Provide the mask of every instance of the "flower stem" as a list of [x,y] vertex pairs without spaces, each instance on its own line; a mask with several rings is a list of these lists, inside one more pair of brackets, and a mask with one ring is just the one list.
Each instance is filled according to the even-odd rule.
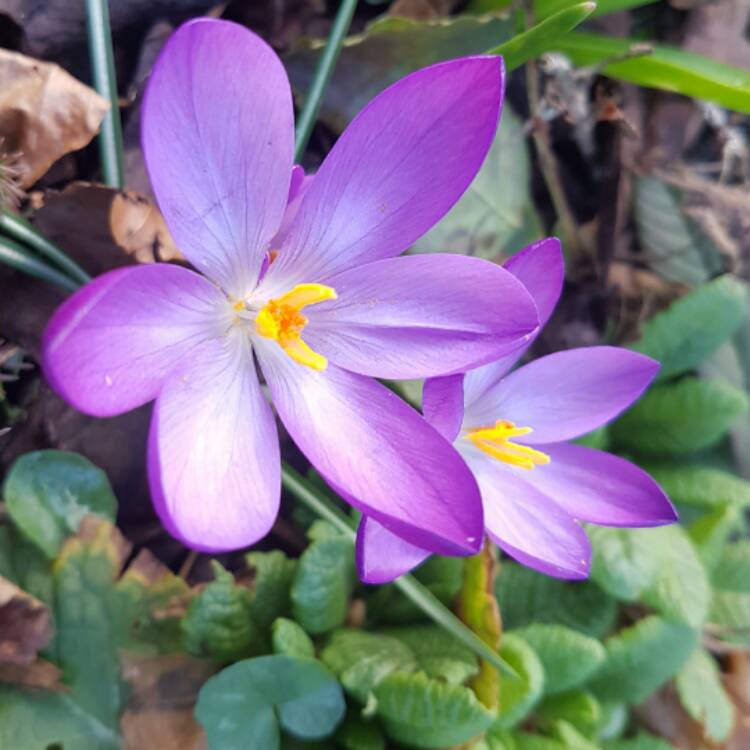
[[91,277],[61,249],[34,229],[24,218],[4,210],[0,215],[0,229],[12,239],[29,247],[53,263],[72,279],[83,284],[88,282]]
[[[428,589],[415,578],[409,575],[405,575],[394,581],[394,586],[417,606],[427,616],[483,659],[510,676],[517,676],[514,670],[487,644],[475,633],[471,630]],[[318,494],[298,472],[286,463],[282,461],[282,483],[287,490],[316,513],[336,527],[345,536],[353,542],[357,536],[349,519],[326,499]]]
[[329,81],[339,54],[344,39],[349,29],[358,0],[342,0],[323,52],[314,73],[312,82],[297,122],[295,137],[295,161],[299,162],[307,146],[322,100],[325,89]]
[[110,110],[103,120],[99,137],[99,146],[103,181],[108,185],[119,189],[123,187],[124,179],[123,146],[111,33],[107,0],[86,0],[86,14],[89,52],[94,86],[98,93],[110,102]]
[[0,262],[25,273],[52,283],[69,291],[74,291],[81,286],[79,282],[72,279],[60,271],[53,268],[35,256],[23,246],[5,237],[0,237]]

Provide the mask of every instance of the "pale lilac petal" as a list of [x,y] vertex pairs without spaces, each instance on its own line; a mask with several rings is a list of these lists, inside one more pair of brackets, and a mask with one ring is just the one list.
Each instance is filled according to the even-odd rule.
[[464,414],[464,396],[463,375],[459,374],[436,378],[431,378],[426,381],[423,388],[422,407],[425,418],[447,440],[452,443],[460,431]]
[[293,112],[290,88],[284,67],[271,48],[260,38],[242,26],[226,21],[202,19],[182,25],[170,38],[155,65],[145,95],[142,117],[142,139],[144,154],[154,193],[178,246],[192,264],[235,296],[244,297],[254,286],[268,243],[278,230],[286,207],[293,164]]
[[519,470],[515,470],[483,454],[466,456],[479,484],[484,504],[486,530],[491,539],[509,555],[525,565],[551,576],[570,579],[581,579],[588,576],[590,564],[590,543],[584,531],[563,508],[526,481]]
[[[547,323],[560,297],[564,280],[564,261],[560,241],[555,238],[548,238],[529,246],[510,258],[503,267],[521,281],[530,293],[537,307],[539,319],[539,331]],[[501,379],[516,363],[532,343],[536,334],[525,345],[491,363],[468,372],[465,381],[465,397],[467,405],[472,404]]]
[[261,340],[256,343],[256,351],[280,418],[300,449],[327,480],[342,490],[360,511],[375,518],[411,542],[444,554],[475,553],[481,544],[483,521],[478,489],[470,471],[451,445],[414,410],[389,390],[374,380],[342,370],[331,364],[322,372],[294,363],[273,341]]
[[293,202],[299,195],[306,178],[304,168],[299,165],[293,165],[287,202],[289,204]]
[[156,510],[168,531],[192,548],[212,553],[248,547],[268,533],[277,516],[280,496],[280,461],[277,431],[273,415],[261,392],[248,342],[238,330],[227,338],[209,342],[195,351],[188,362],[181,363],[171,374],[156,403],[149,442],[149,478]]
[[590,448],[573,444],[562,444],[539,446],[551,459],[550,463],[526,472],[525,477],[528,482],[552,499],[576,519],[608,526],[631,527],[649,527],[672,523],[677,520],[677,514],[662,489],[646,472],[623,458]]
[[611,420],[637,400],[658,372],[659,363],[645,356],[622,348],[602,346],[563,351],[540,358],[511,373],[489,391],[467,410],[464,424],[471,427],[492,425],[497,419],[510,420],[520,427],[529,427],[534,431],[518,440],[531,444],[561,442],[587,433]]
[[387,529],[375,519],[364,516],[361,520],[358,528],[356,544],[356,563],[360,579],[367,584],[382,584],[392,581],[416,567],[430,556],[431,552],[411,544]]
[[106,417],[130,410],[155,398],[168,372],[197,345],[218,332],[217,319],[226,300],[211,283],[192,271],[173,265],[155,264],[115,270],[98,277],[65,301],[57,310],[47,326],[42,343],[43,370],[53,389],[77,409],[93,416]]
[[479,56],[441,63],[408,75],[377,96],[351,123],[326,158],[310,186],[269,277],[280,283],[321,282],[339,271],[375,260],[398,255],[430,228],[452,207],[474,178],[492,142],[499,119],[503,93],[503,70],[501,58]]
[[[313,180],[314,175],[306,175],[302,167],[296,164],[293,168],[289,190],[288,203],[281,224],[275,237],[271,240],[270,247],[274,251],[274,255],[278,255],[278,249],[283,245],[284,239],[296,216],[304,196]],[[259,280],[263,278],[267,269],[268,268],[264,268],[264,272],[260,274]]]
[[389,379],[414,379],[460,372],[522,345],[537,328],[536,308],[529,294],[518,280],[500,267],[485,260],[455,255],[441,254],[410,256],[381,260],[343,272],[326,281],[337,291],[338,298],[306,309],[309,324],[304,335],[309,345],[333,363],[350,371]]

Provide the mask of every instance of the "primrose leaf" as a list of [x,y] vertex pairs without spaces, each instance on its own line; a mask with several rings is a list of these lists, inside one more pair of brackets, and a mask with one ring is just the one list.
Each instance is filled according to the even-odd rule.
[[530,645],[540,660],[545,674],[544,693],[548,695],[564,692],[580,685],[598,668],[605,658],[605,650],[599,641],[564,626],[552,624],[534,624],[514,631],[514,635],[520,637]]
[[297,566],[297,561],[287,558],[285,554],[279,550],[274,550],[269,552],[252,552],[246,555],[247,564],[255,573],[252,598],[250,608],[253,619],[261,630],[265,631],[276,618],[290,614],[291,610],[290,590]]
[[644,467],[662,487],[673,502],[707,510],[718,508],[727,505],[742,509],[750,507],[750,482],[723,471],[713,468],[693,465],[657,464],[648,463]]
[[628,739],[618,739],[608,742],[605,746],[606,750],[675,750],[675,748],[664,740],[645,732],[640,732],[636,737]]
[[84,516],[91,514],[113,521],[117,511],[117,502],[105,473],[81,455],[55,450],[44,450],[25,454],[12,465],[5,482],[3,492],[8,512],[18,528],[51,559],[55,558],[66,538],[77,531]]
[[579,690],[571,691],[548,696],[543,701],[535,710],[535,715],[542,725],[562,719],[574,726],[583,734],[588,737],[594,736],[599,728],[602,718],[602,707],[594,695],[587,691]]
[[720,380],[705,380],[687,377],[675,383],[659,385],[653,388],[634,406],[611,426],[611,435],[614,443],[618,448],[643,454],[684,454],[708,448],[720,440],[729,430],[739,415],[748,409],[748,396],[742,391]]
[[725,547],[711,576],[713,588],[709,619],[711,623],[730,629],[746,630],[750,621],[750,542],[743,540]]
[[728,737],[734,722],[734,711],[733,706],[722,685],[717,665],[711,655],[700,647],[696,649],[676,678],[677,693],[685,710],[704,727],[707,737],[717,742],[722,742]]
[[313,642],[304,630],[294,621],[284,618],[279,618],[273,622],[272,631],[272,646],[274,652],[300,658],[315,658],[315,648]]
[[657,314],[645,325],[640,340],[629,347],[662,362],[658,378],[662,380],[693,370],[718,349],[743,323],[747,310],[747,292],[743,284],[728,274],[703,285],[686,296],[676,301],[665,311]]
[[736,508],[728,504],[701,516],[692,523],[688,529],[688,533],[697,551],[704,566],[709,572],[713,570],[719,561],[726,544],[732,534],[737,530],[741,523],[740,514]]
[[500,653],[502,658],[508,662],[519,675],[518,679],[505,678],[500,681],[500,714],[494,725],[496,729],[509,729],[516,725],[528,715],[542,696],[545,678],[545,672],[541,661],[531,646],[519,636],[509,633],[502,638]]
[[688,660],[698,641],[698,632],[686,625],[668,622],[657,616],[648,616],[606,640],[604,644],[607,652],[606,660],[593,676],[588,688],[601,700],[620,701],[632,704],[640,703],[677,673]]
[[280,747],[280,727],[296,737],[307,739],[318,739],[330,735],[344,716],[345,704],[340,685],[318,661],[284,655],[270,655],[237,662],[206,682],[199,695],[194,715],[206,730],[211,750],[231,750],[242,747],[276,750]]

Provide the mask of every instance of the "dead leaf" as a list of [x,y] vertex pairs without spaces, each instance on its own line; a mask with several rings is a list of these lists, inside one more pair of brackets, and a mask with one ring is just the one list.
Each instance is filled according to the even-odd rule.
[[44,648],[50,641],[53,631],[50,614],[45,605],[37,599],[19,588],[7,579],[0,577],[0,661],[16,665],[30,665],[35,661],[38,651]]
[[60,691],[66,689],[61,680],[62,674],[60,669],[50,662],[42,659],[38,659],[30,665],[6,664],[0,663],[0,683],[8,684],[21,688],[51,690]]
[[14,155],[20,186],[25,189],[34,183],[63,155],[82,148],[89,143],[96,133],[109,107],[108,102],[91,88],[78,81],[59,66],[34,59],[21,54],[0,49],[0,135],[5,153]]

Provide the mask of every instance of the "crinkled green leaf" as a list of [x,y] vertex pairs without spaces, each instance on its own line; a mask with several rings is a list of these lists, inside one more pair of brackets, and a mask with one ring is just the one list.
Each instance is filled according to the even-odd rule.
[[716,587],[725,590],[750,593],[750,540],[741,540],[727,546],[723,551],[715,569],[712,574],[712,579]]
[[117,502],[105,473],[81,455],[55,450],[44,450],[25,454],[14,463],[6,478],[3,493],[8,512],[17,527],[51,559],[57,555],[66,537],[76,532],[84,516],[91,514],[113,521],[117,510]]
[[579,690],[574,690],[547,696],[535,710],[535,715],[542,725],[562,719],[575,727],[583,734],[588,737],[593,737],[600,725],[602,718],[602,707],[594,695],[587,691]]
[[544,691],[546,695],[564,692],[580,685],[598,668],[605,658],[605,650],[599,641],[570,628],[561,625],[537,623],[517,630],[513,633],[527,642],[532,648],[541,662],[545,674]]
[[563,746],[572,750],[599,750],[599,747],[578,731],[576,727],[564,720],[559,720],[553,723],[549,731],[553,738],[559,740]]
[[747,290],[741,282],[728,275],[724,275],[703,285],[686,296],[676,301],[665,311],[657,314],[645,325],[640,340],[630,347],[635,350],[652,357],[662,363],[658,377],[662,380],[693,370],[718,349],[742,324],[747,311]]
[[722,381],[685,378],[675,383],[663,384],[653,388],[634,406],[612,425],[611,430],[613,441],[618,448],[643,454],[683,454],[702,450],[714,444],[726,434],[736,420],[748,407],[748,396],[742,391]]
[[255,573],[253,588],[253,597],[250,605],[253,619],[261,630],[266,630],[276,618],[290,614],[291,610],[290,590],[297,566],[297,561],[287,558],[285,554],[279,550],[275,550],[268,552],[252,552],[246,555],[247,564]]
[[336,732],[335,737],[336,746],[348,750],[386,750],[385,739],[381,730],[374,721],[367,721],[355,715],[349,714]]
[[703,726],[707,737],[718,742],[725,740],[731,731],[734,721],[734,711],[733,706],[720,680],[718,667],[710,654],[703,649],[696,649],[690,658],[676,677],[676,686],[678,695],[683,706],[689,714]]
[[728,504],[741,508],[750,508],[750,483],[721,470],[706,467],[690,465],[648,463],[644,466],[674,502],[698,508],[709,509]]
[[696,549],[705,568],[710,571],[716,566],[720,559],[725,546],[730,537],[737,529],[740,524],[740,514],[737,508],[729,505],[725,505],[696,519],[688,528],[688,533]]
[[237,662],[210,679],[200,691],[194,714],[206,731],[211,750],[235,750],[240,747],[276,750],[280,747],[279,726],[296,737],[314,739],[325,737],[333,732],[345,714],[345,701],[339,684],[319,662],[309,659],[301,659],[285,655],[270,655]]
[[545,673],[541,661],[531,646],[518,635],[507,634],[502,638],[500,654],[513,668],[519,675],[518,679],[502,678],[500,684],[500,714],[494,725],[498,729],[512,728],[527,716],[542,696],[544,687]]
[[315,658],[315,645],[302,627],[295,622],[286,618],[279,618],[272,624],[272,647],[274,652],[300,658]]
[[698,641],[698,632],[685,624],[669,622],[655,615],[643,619],[606,640],[604,644],[607,651],[607,657],[589,684],[589,689],[601,700],[621,701],[632,704],[640,703],[677,673],[688,660]]

